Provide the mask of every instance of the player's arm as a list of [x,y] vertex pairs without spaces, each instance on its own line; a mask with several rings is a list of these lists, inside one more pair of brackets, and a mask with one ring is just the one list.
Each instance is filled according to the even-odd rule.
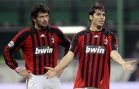
[[110,54],[111,58],[119,64],[123,65],[125,62],[122,58],[120,54],[119,54],[117,50],[112,50]]
[[134,61],[136,60],[130,61],[124,61],[121,56],[118,52],[117,50],[112,50],[110,54],[111,58],[119,64],[123,66],[122,67],[126,70],[131,71],[129,70],[133,70],[132,63],[136,62]]
[[13,55],[17,50],[18,52],[18,48],[19,50],[22,46],[24,42],[25,37],[24,39],[25,35],[24,37],[25,34],[21,32],[17,33],[19,34],[15,34],[17,35],[10,41],[8,45],[5,46],[4,51],[4,58],[6,63],[9,67],[17,72],[17,73],[25,78],[28,78],[28,74],[29,75],[27,71],[22,69],[18,66],[18,64],[14,58]]
[[[70,46],[70,42],[71,43],[69,39],[65,36],[61,30],[57,28],[57,30],[55,30],[56,35],[57,33],[58,40],[58,44],[62,46],[63,48],[64,46],[64,54],[62,55],[66,55],[69,50]],[[63,68],[62,70],[58,72],[56,76],[59,77],[60,77],[64,70]]]
[[78,41],[78,36],[79,38],[78,34],[74,36],[72,41],[72,45],[71,46],[70,51],[68,51],[68,53],[64,56],[60,62],[55,68],[47,67],[46,67],[48,70],[49,71],[45,74],[47,74],[47,78],[51,78],[56,75],[59,71],[66,67],[73,59],[73,58],[77,53],[79,48]]
[[74,54],[72,51],[68,51],[68,53],[64,56],[60,62],[55,68],[47,67],[45,68],[49,70],[48,71],[47,74],[46,72],[47,78],[51,78],[55,76],[56,74],[67,66],[69,65],[67,64],[71,64],[69,63],[73,60]]
[[15,50],[19,50],[17,49],[16,38],[13,38],[9,43],[9,44],[5,46],[4,51],[4,56],[5,62],[9,67],[17,72],[19,71],[19,68],[18,64],[13,57],[13,54],[17,51]]
[[118,48],[118,41],[117,36],[113,34],[112,37],[112,42],[110,48],[111,52],[110,53],[111,58],[115,61],[121,65],[122,65],[122,67],[126,70],[132,70],[133,68],[132,67],[132,63],[136,62],[134,61],[136,60],[130,61],[124,61],[120,54],[119,55]]

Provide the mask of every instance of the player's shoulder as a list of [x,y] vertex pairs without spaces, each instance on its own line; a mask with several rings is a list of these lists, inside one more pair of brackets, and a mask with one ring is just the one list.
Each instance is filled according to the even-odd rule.
[[59,28],[58,26],[54,25],[48,25],[49,32],[53,33],[57,35],[63,35],[63,33]]
[[30,32],[32,28],[30,27],[24,27],[26,28],[22,28],[18,33],[19,34],[26,33]]
[[115,33],[109,30],[107,30],[103,28],[104,34],[108,36],[112,36],[117,35]]
[[87,27],[86,29],[82,29],[84,30],[78,32],[78,33],[75,35],[80,36],[84,35],[89,32],[89,29]]
[[49,24],[48,26],[50,30],[51,29],[53,31],[61,31],[58,26]]
[[27,28],[22,28],[20,31],[19,30],[15,36],[15,38],[22,37],[28,37],[26,36],[30,35],[31,31],[32,28],[30,27],[25,27]]

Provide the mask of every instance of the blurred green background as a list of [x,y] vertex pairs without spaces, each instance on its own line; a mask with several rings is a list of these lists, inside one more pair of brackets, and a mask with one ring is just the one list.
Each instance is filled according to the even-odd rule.
[[[123,57],[126,59],[134,58],[139,59],[139,34],[138,36],[139,30],[139,0],[0,0],[0,82],[5,82],[14,83],[21,82],[22,78],[15,73],[15,71],[11,71],[4,62],[3,55],[3,49],[6,44],[13,38],[15,34],[23,28],[26,27],[31,26],[30,12],[33,5],[37,3],[42,3],[47,5],[50,9],[50,23],[54,25],[61,26],[83,26],[87,27],[90,26],[88,12],[90,5],[91,5],[97,2],[101,2],[105,6],[106,10],[106,21],[104,27],[109,30],[111,30],[116,33],[118,34],[119,44],[119,50]],[[112,63],[112,74],[111,81],[127,81],[129,76],[131,72],[125,73],[121,68],[119,65]],[[73,60],[75,61],[68,67],[66,71],[63,75],[61,79],[63,81],[73,82],[75,76],[77,65],[77,60]],[[14,54],[14,58],[18,61],[21,66],[24,66],[24,61],[21,54],[21,51],[17,52],[19,53]],[[63,55],[63,50],[61,47],[59,51],[61,58]],[[69,38],[70,39],[72,38],[73,34],[66,34]],[[8,75],[10,74],[11,76]]]

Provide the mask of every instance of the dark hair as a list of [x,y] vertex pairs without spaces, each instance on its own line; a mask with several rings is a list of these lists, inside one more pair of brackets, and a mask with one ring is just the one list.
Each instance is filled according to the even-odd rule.
[[[41,12],[44,13],[48,13],[49,15],[49,8],[46,6],[40,3],[35,5],[34,5],[31,11],[31,19],[34,18],[35,18],[39,15],[37,14]],[[32,20],[32,22],[34,26],[34,22]]]
[[94,4],[96,5],[91,5],[91,6],[89,10],[89,15],[93,15],[94,14],[96,9],[102,10],[102,11],[106,12],[104,6],[101,4],[97,2],[97,3]]

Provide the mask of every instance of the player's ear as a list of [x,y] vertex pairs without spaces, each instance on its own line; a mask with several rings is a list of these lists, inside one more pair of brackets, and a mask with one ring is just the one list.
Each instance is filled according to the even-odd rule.
[[34,18],[31,19],[33,20],[31,21],[36,22],[36,19]]
[[89,15],[89,20],[92,21],[93,17],[92,15]]

